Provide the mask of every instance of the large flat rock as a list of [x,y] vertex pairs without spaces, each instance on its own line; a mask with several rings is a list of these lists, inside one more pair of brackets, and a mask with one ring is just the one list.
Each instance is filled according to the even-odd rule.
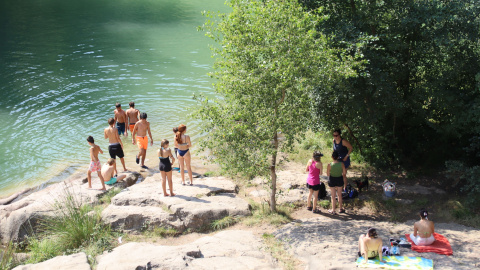
[[223,231],[211,236],[206,236],[186,245],[178,246],[164,246],[145,243],[128,243],[116,248],[111,252],[98,257],[97,270],[158,269],[249,269],[276,269],[272,259],[268,253],[262,251],[263,247],[262,241],[258,238],[254,236],[252,232],[235,230]]
[[213,178],[195,179],[193,186],[184,186],[178,183],[178,179],[174,178],[174,192],[176,196],[165,197],[162,191],[161,182],[158,175],[154,175],[143,182],[131,187],[112,198],[112,204],[102,212],[102,220],[116,229],[133,230],[138,230],[145,228],[145,224],[152,226],[159,226],[176,228],[180,233],[188,228],[197,229],[209,224],[213,221],[228,216],[245,216],[250,214],[249,205],[245,200],[238,198],[236,194],[237,186],[231,181],[224,178]]
[[[283,242],[286,249],[294,256],[305,264],[305,269],[355,269],[358,249],[358,239],[360,235],[365,233],[370,226],[376,228],[379,236],[383,241],[383,245],[388,245],[388,239],[404,237],[404,234],[413,232],[413,220],[402,224],[365,220],[335,219],[324,217],[302,219],[285,225],[274,233],[275,237]],[[434,261],[435,269],[473,269],[478,261],[478,257],[475,251],[480,248],[480,244],[477,239],[480,239],[480,230],[455,224],[436,223],[435,231],[447,237],[451,243],[454,254],[450,256],[441,255],[434,253],[418,253],[406,248],[400,248],[401,256],[423,257]]]
[[87,257],[85,253],[81,252],[81,253],[74,254],[67,256],[59,256],[43,262],[36,264],[30,264],[18,266],[13,269],[14,270],[59,270],[63,269],[67,270],[90,270],[91,268],[88,262]]
[[[101,188],[100,180],[95,176],[92,180],[92,185],[93,189],[87,189],[87,184],[83,183],[84,175],[78,175],[62,182],[50,185],[43,189],[26,195],[7,205],[0,205],[0,243],[6,243],[12,240],[22,240],[29,233],[36,230],[39,220],[47,216],[51,216],[55,214],[55,204],[64,201],[67,196],[73,196],[78,203],[85,204],[97,204],[103,192],[96,189]],[[138,173],[128,173],[129,178],[138,178]],[[107,185],[107,189],[113,188]]]

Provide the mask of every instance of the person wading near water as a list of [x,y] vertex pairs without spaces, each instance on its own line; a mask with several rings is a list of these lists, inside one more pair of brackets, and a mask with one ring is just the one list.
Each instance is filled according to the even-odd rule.
[[[119,157],[123,166],[125,172],[126,170],[124,159],[123,144],[120,138],[117,130],[114,126],[115,122],[113,118],[109,118],[108,121],[109,127],[104,129],[104,137],[109,140],[109,149],[108,147],[109,153],[111,158],[116,159],[117,155]],[[119,174],[118,173],[116,167],[116,163],[114,163],[114,167],[115,175]]]
[[128,136],[128,132],[126,128],[126,124],[127,116],[126,112],[123,110],[122,111],[121,105],[120,103],[116,103],[114,113],[114,121],[116,122],[116,126],[119,135],[123,134],[126,136]]
[[[353,148],[351,144],[346,140],[341,137],[341,129],[337,129],[333,131],[333,151],[338,153],[338,160],[342,162],[343,162],[344,166],[347,171],[350,166],[350,155],[353,150]],[[344,179],[345,185],[348,183],[347,178],[345,173]]]
[[136,161],[137,165],[141,156],[141,167],[147,169],[148,167],[144,165],[145,158],[148,145],[148,140],[147,133],[151,140],[151,145],[153,145],[153,140],[150,129],[150,123],[146,120],[148,115],[144,112],[140,114],[140,120],[135,125],[133,130],[132,141],[133,145],[137,144],[139,149],[139,153],[136,157]]
[[126,111],[127,117],[127,123],[129,123],[129,128],[132,134],[133,134],[133,130],[136,123],[139,120],[140,112],[138,109],[135,109],[135,104],[134,102],[130,102],[129,105],[130,108]]

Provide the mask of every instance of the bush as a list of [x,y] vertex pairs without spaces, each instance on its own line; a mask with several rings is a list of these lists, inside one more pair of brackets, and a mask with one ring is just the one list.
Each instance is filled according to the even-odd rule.
[[11,242],[10,241],[0,254],[0,270],[7,270],[11,269],[15,267],[19,264],[15,256],[16,245]]
[[462,193],[466,195],[466,201],[474,211],[478,210],[480,207],[480,166],[476,166],[470,167],[466,166],[463,162],[459,161],[448,161],[445,163],[446,167],[446,176],[453,181],[453,186],[458,188]]

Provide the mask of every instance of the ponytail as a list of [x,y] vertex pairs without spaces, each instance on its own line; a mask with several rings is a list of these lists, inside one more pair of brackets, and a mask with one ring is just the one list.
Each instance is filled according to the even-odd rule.
[[377,233],[375,228],[369,228],[367,231],[367,233],[368,237],[373,238],[377,238]]
[[424,219],[428,220],[428,211],[427,211],[423,209],[422,209],[419,214],[422,219]]
[[176,133],[175,139],[178,144],[181,144],[182,143],[181,138],[181,134],[186,130],[186,126],[184,124],[180,124]]

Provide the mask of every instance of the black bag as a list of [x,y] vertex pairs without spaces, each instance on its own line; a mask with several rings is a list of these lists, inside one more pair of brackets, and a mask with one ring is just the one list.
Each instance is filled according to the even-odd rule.
[[321,200],[325,199],[327,195],[327,193],[325,185],[323,182],[320,182],[320,187],[318,195],[318,199]]

